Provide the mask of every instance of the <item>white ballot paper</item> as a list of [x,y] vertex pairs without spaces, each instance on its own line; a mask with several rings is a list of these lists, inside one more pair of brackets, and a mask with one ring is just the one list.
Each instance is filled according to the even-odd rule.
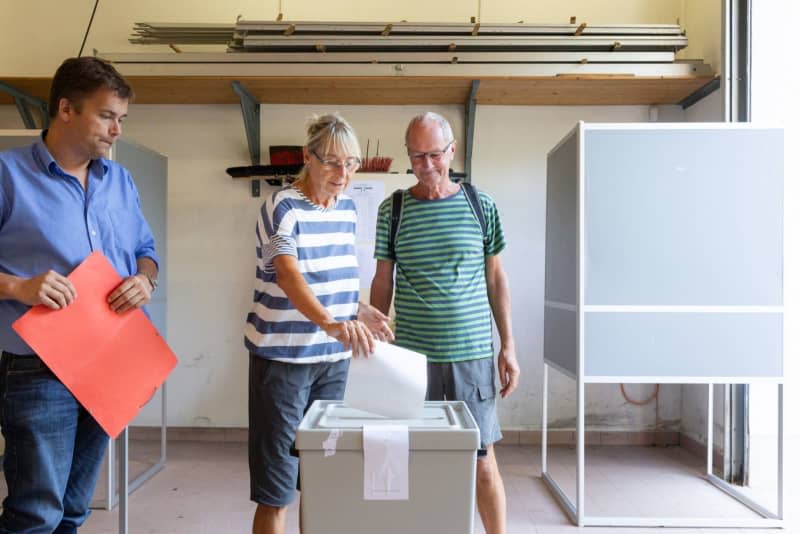
[[360,357],[351,359],[344,397],[344,403],[353,408],[396,419],[414,419],[422,416],[427,385],[427,363],[424,355],[383,342],[375,341],[375,351],[367,358]]
[[397,425],[363,425],[364,476],[364,500],[408,500],[409,434],[407,426]]

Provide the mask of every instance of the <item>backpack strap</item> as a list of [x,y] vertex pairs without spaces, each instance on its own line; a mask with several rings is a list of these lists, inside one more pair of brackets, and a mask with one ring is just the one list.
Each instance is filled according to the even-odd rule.
[[461,185],[471,209],[480,226],[484,244],[484,246],[487,246],[488,237],[487,226],[483,210],[478,195],[477,190],[472,183],[462,182]]
[[398,232],[402,216],[404,196],[404,189],[397,189],[392,195],[392,202],[389,239],[388,243],[389,255],[392,260],[396,260],[395,247],[397,234]]

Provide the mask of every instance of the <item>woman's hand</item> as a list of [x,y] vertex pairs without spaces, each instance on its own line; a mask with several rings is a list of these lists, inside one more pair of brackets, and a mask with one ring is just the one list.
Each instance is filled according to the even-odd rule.
[[337,321],[331,322],[325,325],[324,329],[327,334],[341,342],[346,350],[352,349],[354,358],[360,356],[367,357],[374,351],[374,338],[367,325],[363,322],[359,320],[349,320],[347,321]]

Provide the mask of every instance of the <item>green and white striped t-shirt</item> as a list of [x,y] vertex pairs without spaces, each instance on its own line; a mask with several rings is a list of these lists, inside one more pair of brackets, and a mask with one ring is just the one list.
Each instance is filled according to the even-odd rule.
[[[491,320],[492,316],[487,294],[485,274],[485,256],[497,255],[505,248],[505,242],[498,212],[493,200],[485,193],[478,191],[487,226],[487,237],[485,245],[479,224],[462,189],[448,198],[432,200],[417,200],[408,191],[404,192],[402,217],[395,242],[396,266],[395,298],[396,320],[396,344],[427,355],[429,362],[451,362],[493,357]],[[375,259],[391,260],[388,247],[392,201],[391,196],[380,204],[377,221]]]

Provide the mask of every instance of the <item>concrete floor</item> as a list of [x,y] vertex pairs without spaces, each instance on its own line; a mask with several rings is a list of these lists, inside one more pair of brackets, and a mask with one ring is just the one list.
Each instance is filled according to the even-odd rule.
[[[246,443],[180,442],[170,443],[168,466],[130,497],[129,529],[130,533],[167,534],[190,534],[249,533],[255,504],[250,503]],[[755,517],[754,513],[702,480],[703,461],[678,447],[606,447],[587,447],[587,475],[586,482],[587,514],[609,516]],[[523,533],[544,534],[567,533],[583,530],[596,534],[616,533],[625,534],[665,532],[665,529],[643,528],[573,527],[540,478],[539,446],[497,446],[497,453],[508,497],[508,530],[510,534]],[[575,450],[568,447],[553,447],[549,453],[549,471],[570,496],[574,495]],[[81,530],[82,534],[117,533],[118,516],[116,511],[95,510]],[[791,515],[800,503],[800,494],[793,482],[800,471],[787,466],[789,484],[785,498],[788,517],[784,532],[800,532],[800,522]],[[132,441],[131,445],[132,475],[147,467],[147,459],[158,456],[157,443]],[[750,529],[696,529],[671,530],[681,533],[779,532],[774,530]],[[772,483],[751,490],[754,496],[769,504],[775,493]],[[297,532],[297,506],[296,502],[289,511],[289,533]],[[476,534],[484,533],[476,516]],[[788,445],[788,451],[798,450]]]

